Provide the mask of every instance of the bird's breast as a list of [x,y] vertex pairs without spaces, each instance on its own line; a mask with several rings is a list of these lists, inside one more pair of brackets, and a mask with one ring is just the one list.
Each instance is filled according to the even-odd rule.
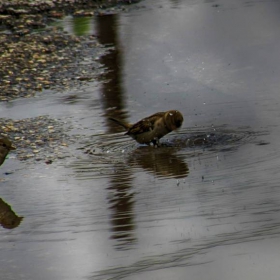
[[141,133],[137,134],[132,134],[128,133],[128,135],[137,141],[138,143],[143,144],[148,144],[153,141],[153,140],[162,138],[164,136],[170,132],[166,127],[165,127],[163,122],[158,122],[157,124],[156,122],[153,128]]

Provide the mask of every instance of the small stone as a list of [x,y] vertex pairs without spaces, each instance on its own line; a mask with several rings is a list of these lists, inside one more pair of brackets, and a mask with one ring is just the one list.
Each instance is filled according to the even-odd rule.
[[34,157],[34,154],[28,154],[27,153],[26,158],[29,158]]

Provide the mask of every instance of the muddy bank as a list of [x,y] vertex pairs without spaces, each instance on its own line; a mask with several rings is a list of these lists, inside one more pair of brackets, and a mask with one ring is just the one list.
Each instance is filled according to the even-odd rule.
[[[103,69],[98,61],[100,57],[109,50],[100,44],[94,35],[82,36],[69,35],[59,28],[51,25],[54,20],[69,14],[76,16],[93,16],[119,12],[128,8],[133,1],[40,1],[0,1],[0,101],[7,102],[19,97],[30,97],[45,89],[60,91],[78,86],[95,79],[102,73]],[[8,136],[17,147],[16,153],[18,159],[23,160],[31,159],[48,163],[58,158],[64,158],[68,152],[64,152],[70,142],[73,142],[65,131],[62,123],[47,116],[42,116],[32,119],[15,120],[0,118],[0,134]]]
[[[12,36],[4,34],[0,35],[0,53],[2,53],[0,60],[0,76],[1,80],[0,89],[0,101],[7,101],[19,97],[27,97],[32,96],[38,91],[45,89],[50,89],[63,90],[67,88],[79,85],[83,81],[90,81],[97,77],[100,66],[95,60],[94,54],[96,54],[104,52],[93,37],[79,38],[61,33],[60,31],[48,32],[45,31],[39,34],[32,33],[24,36]],[[87,60],[87,64],[82,63]]]
[[0,121],[0,125],[2,132],[1,134],[7,136],[12,139],[13,143],[16,148],[15,152],[19,160],[43,161],[47,164],[51,164],[55,159],[63,159],[70,156],[69,152],[67,149],[69,144],[73,143],[78,140],[79,137],[74,136],[70,137],[67,132],[72,126],[59,120],[53,119],[48,116],[40,116],[35,118],[29,118],[21,120],[16,120],[1,118]]
[[[100,66],[96,60],[106,51],[98,42],[94,36],[89,36],[79,37],[67,34],[58,28],[47,25],[56,17],[61,17],[70,13],[91,16],[103,13],[116,12],[123,10],[128,1],[75,1],[71,2],[65,1],[32,1],[32,3],[27,1],[12,1],[6,2],[0,1],[0,27],[2,31],[0,34],[0,81],[0,101],[6,101],[18,97],[28,97],[33,95],[38,91],[49,88],[62,90],[76,85],[85,81],[90,81],[96,78],[99,73]],[[82,9],[86,7],[87,13]]]
[[117,11],[125,9],[125,6],[128,5],[139,2],[139,0],[90,0],[92,1],[84,0],[74,0],[70,1],[64,0],[34,0],[36,1],[18,0],[6,1],[0,0],[0,14],[9,14],[13,15],[28,14],[47,13],[51,16],[58,16],[58,14],[67,14],[74,13],[83,9],[93,13],[98,14],[110,11]]

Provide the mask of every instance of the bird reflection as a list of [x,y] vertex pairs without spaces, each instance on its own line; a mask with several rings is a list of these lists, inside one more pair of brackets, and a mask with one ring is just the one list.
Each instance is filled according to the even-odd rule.
[[18,227],[23,219],[23,217],[19,217],[12,209],[10,205],[0,198],[0,223],[3,228],[8,229],[12,229]]
[[180,158],[175,154],[177,150],[169,147],[165,147],[160,149],[154,149],[151,147],[140,147],[134,151],[131,155],[128,164],[131,165],[136,165],[154,174],[159,177],[169,177],[179,179],[184,178],[188,176],[189,170],[188,165]]

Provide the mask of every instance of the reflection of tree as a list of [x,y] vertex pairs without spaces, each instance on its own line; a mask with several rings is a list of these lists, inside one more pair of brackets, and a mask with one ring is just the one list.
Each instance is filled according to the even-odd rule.
[[[123,66],[121,49],[119,44],[117,28],[118,28],[118,15],[107,15],[103,16],[98,16],[96,20],[97,31],[99,40],[101,44],[114,47],[100,59],[101,64],[108,70],[105,73],[102,77],[104,81],[102,87],[102,101],[105,112],[105,116],[111,116],[122,119],[126,117],[124,110],[124,96],[122,82],[122,70]],[[120,127],[116,126],[115,124],[108,120],[107,126],[110,132],[115,132],[122,131]]]
[[188,165],[184,161],[175,154],[176,150],[173,148],[167,147],[163,147],[156,149],[153,147],[141,147],[134,151],[134,152],[131,156],[129,161],[129,165],[134,164],[140,166],[140,167],[153,173],[159,177],[170,177],[179,179],[187,177],[189,172]]
[[91,18],[89,17],[75,17],[73,20],[73,30],[74,34],[80,36],[88,34],[90,30]]
[[2,227],[8,229],[12,229],[18,227],[21,222],[23,219],[23,217],[20,217],[16,215],[12,209],[10,205],[9,205],[4,201],[0,198],[0,223]]
[[133,219],[134,214],[133,209],[134,202],[133,197],[135,196],[131,192],[131,178],[130,173],[126,165],[119,165],[116,169],[116,174],[111,176],[111,184],[108,189],[111,194],[109,198],[110,208],[112,211],[111,220],[113,235],[112,233],[112,238],[118,240],[119,242],[117,246],[118,249],[128,249],[130,245],[135,244],[135,238],[133,232],[135,227]]

